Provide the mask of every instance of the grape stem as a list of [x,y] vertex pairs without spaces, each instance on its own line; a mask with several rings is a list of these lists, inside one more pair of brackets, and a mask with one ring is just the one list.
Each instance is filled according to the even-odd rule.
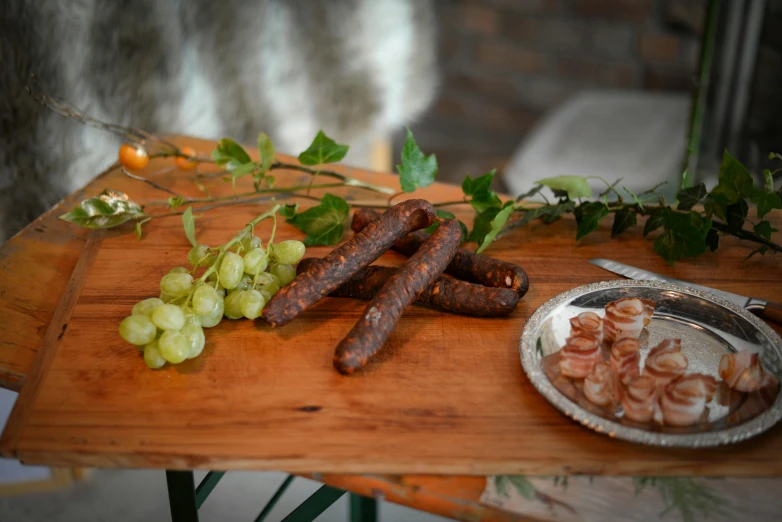
[[270,217],[274,217],[276,222],[276,214],[282,206],[276,203],[271,209],[259,215],[248,223],[230,240],[218,249],[218,255],[214,262],[197,281],[201,283],[205,283],[209,275],[216,272],[216,268],[220,263],[226,251],[235,244],[240,242],[247,237],[258,223]]

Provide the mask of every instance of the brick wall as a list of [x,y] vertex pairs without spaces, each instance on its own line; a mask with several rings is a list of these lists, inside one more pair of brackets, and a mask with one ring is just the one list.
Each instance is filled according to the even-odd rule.
[[[495,167],[501,169],[541,116],[582,88],[637,89],[689,91],[692,87],[699,53],[699,41],[705,0],[453,0],[439,2],[441,86],[440,96],[428,114],[412,127],[423,150],[437,153],[440,164],[440,179],[460,182],[466,172],[480,173]],[[402,140],[395,136],[397,155]]]

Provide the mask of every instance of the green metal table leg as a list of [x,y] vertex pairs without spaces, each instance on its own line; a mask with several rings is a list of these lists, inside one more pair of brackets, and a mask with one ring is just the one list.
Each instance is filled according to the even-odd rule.
[[223,472],[209,471],[205,477],[195,490],[196,502],[196,508],[200,509],[203,504],[221,479],[226,474]]
[[256,517],[255,522],[263,522],[268,515],[274,507],[294,478],[294,477],[289,474],[274,494],[269,501],[264,507],[260,514]]
[[377,509],[378,509],[377,502],[374,498],[366,497],[352,493],[350,495],[350,522],[376,522],[378,518]]
[[281,522],[311,522],[343,495],[345,491],[334,488],[325,485],[320,488],[286,517]]
[[194,477],[192,471],[173,471],[167,470],[166,474],[172,522],[198,522],[198,512],[196,502],[196,497]]

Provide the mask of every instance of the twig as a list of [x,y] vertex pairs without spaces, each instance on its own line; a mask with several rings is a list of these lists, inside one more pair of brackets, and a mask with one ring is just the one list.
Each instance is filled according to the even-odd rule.
[[141,181],[151,186],[156,189],[170,194],[177,197],[184,198],[182,195],[174,191],[156,183],[146,178],[133,174],[128,171],[123,167],[120,167],[121,171],[127,176],[135,180]]
[[726,224],[716,221],[712,221],[712,226],[713,228],[722,232],[730,234],[743,239],[761,244],[777,252],[782,252],[782,246],[776,244],[759,236],[752,232],[747,231],[743,229],[735,232],[731,232]]

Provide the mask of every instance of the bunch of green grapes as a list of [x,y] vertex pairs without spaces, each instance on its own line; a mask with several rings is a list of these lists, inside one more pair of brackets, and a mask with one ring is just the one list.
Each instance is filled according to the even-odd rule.
[[[261,240],[245,229],[223,246],[215,248],[199,244],[188,251],[187,260],[192,268],[176,267],[160,280],[160,297],[142,300],[133,306],[132,315],[123,319],[119,327],[120,334],[126,341],[139,347],[143,351],[145,363],[151,368],[161,368],[166,362],[177,364],[200,355],[205,345],[204,328],[214,327],[223,319],[258,318],[266,304],[279,289],[293,280],[296,274],[295,265],[305,254],[305,246],[301,241],[290,240],[268,245],[264,250]],[[204,272],[197,280],[193,277],[201,268]]]

